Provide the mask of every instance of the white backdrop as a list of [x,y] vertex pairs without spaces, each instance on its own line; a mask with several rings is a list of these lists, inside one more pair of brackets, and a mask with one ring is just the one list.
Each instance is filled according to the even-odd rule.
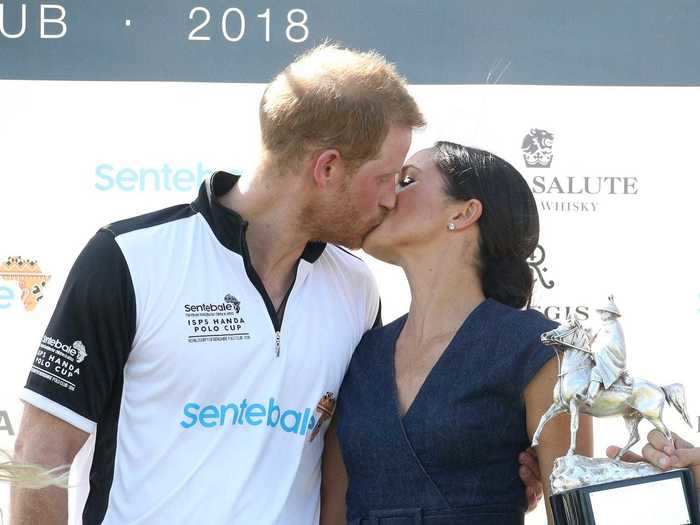
[[[414,136],[413,152],[441,138],[488,149],[509,161],[530,181],[540,206],[542,250],[533,264],[538,270],[535,305],[556,320],[572,309],[584,320],[613,292],[622,311],[631,373],[661,384],[683,382],[695,427],[700,395],[695,379],[700,361],[697,329],[700,319],[700,254],[698,209],[697,124],[700,120],[700,88],[639,88],[490,86],[415,86],[411,88],[430,124]],[[50,278],[37,307],[28,312],[20,298],[21,290],[13,276],[0,276],[0,348],[4,355],[0,372],[0,407],[17,433],[22,405],[17,399],[38,344],[74,257],[100,225],[195,198],[199,179],[212,169],[248,171],[257,149],[257,103],[264,86],[255,84],[0,81],[0,92],[4,101],[0,131],[0,260],[13,255],[33,259]],[[409,292],[400,270],[366,257],[377,277],[383,300],[384,319],[388,322],[408,310]],[[550,168],[527,168],[521,150],[522,141],[533,127],[554,134]],[[608,444],[621,444],[627,439],[622,419],[596,422],[595,452],[602,456]],[[697,428],[687,429],[671,407],[665,417],[671,428],[692,441],[698,441]],[[4,414],[0,411],[0,446],[11,449],[14,439]],[[528,516],[527,525],[544,522],[542,509]],[[2,487],[0,507],[7,509],[7,487]],[[651,428],[643,422],[643,434]]]

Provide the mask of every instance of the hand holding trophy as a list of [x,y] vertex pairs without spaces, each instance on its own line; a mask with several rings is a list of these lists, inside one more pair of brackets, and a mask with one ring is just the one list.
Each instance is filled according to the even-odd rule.
[[[559,380],[555,386],[553,403],[541,419],[533,438],[533,446],[537,446],[544,425],[554,417],[565,412],[571,415],[571,443],[567,455],[556,460],[550,479],[552,509],[557,525],[604,525],[616,523],[673,525],[698,523],[697,502],[692,472],[686,468],[666,472],[646,462],[626,462],[621,459],[640,439],[638,427],[641,420],[646,419],[672,444],[674,437],[662,420],[663,410],[666,403],[675,408],[689,426],[690,421],[685,404],[685,393],[682,384],[659,386],[645,379],[631,377],[626,370],[626,352],[623,332],[619,320],[621,314],[611,295],[607,305],[597,309],[603,325],[595,334],[571,316],[559,327],[541,335],[542,342],[554,348],[560,360]],[[626,446],[618,451],[615,458],[589,458],[575,454],[576,435],[580,413],[597,417],[622,416],[630,433]]]

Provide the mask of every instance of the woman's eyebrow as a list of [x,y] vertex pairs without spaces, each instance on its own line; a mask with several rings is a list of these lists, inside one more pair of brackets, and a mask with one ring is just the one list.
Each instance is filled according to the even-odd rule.
[[402,176],[410,169],[416,170],[416,171],[420,172],[421,170],[417,167],[415,165],[407,164],[408,165],[404,165],[401,169],[400,174]]

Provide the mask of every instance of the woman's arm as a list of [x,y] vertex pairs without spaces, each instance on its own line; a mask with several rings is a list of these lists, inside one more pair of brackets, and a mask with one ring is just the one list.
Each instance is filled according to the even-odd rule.
[[[563,414],[553,419],[545,426],[540,438],[540,443],[536,448],[547,505],[548,524],[554,524],[549,504],[550,487],[549,478],[556,458],[566,455],[570,442],[570,416]],[[557,380],[558,369],[556,357],[547,363],[528,384],[524,392],[528,437],[532,438],[542,416],[553,402],[553,390]],[[579,426],[577,434],[576,453],[581,455],[592,456],[593,450],[592,417],[581,415],[579,421]]]
[[345,500],[347,488],[347,475],[342,456],[336,430],[335,420],[334,419],[326,433],[322,463],[321,506],[320,525],[346,525],[346,511]]

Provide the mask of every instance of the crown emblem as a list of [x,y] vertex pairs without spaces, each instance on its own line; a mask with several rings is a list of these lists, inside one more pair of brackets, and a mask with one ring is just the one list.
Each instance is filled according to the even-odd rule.
[[317,419],[316,423],[309,437],[309,442],[312,442],[319,433],[324,423],[332,418],[336,405],[335,395],[331,392],[326,392],[321,398],[318,403],[315,412]]

